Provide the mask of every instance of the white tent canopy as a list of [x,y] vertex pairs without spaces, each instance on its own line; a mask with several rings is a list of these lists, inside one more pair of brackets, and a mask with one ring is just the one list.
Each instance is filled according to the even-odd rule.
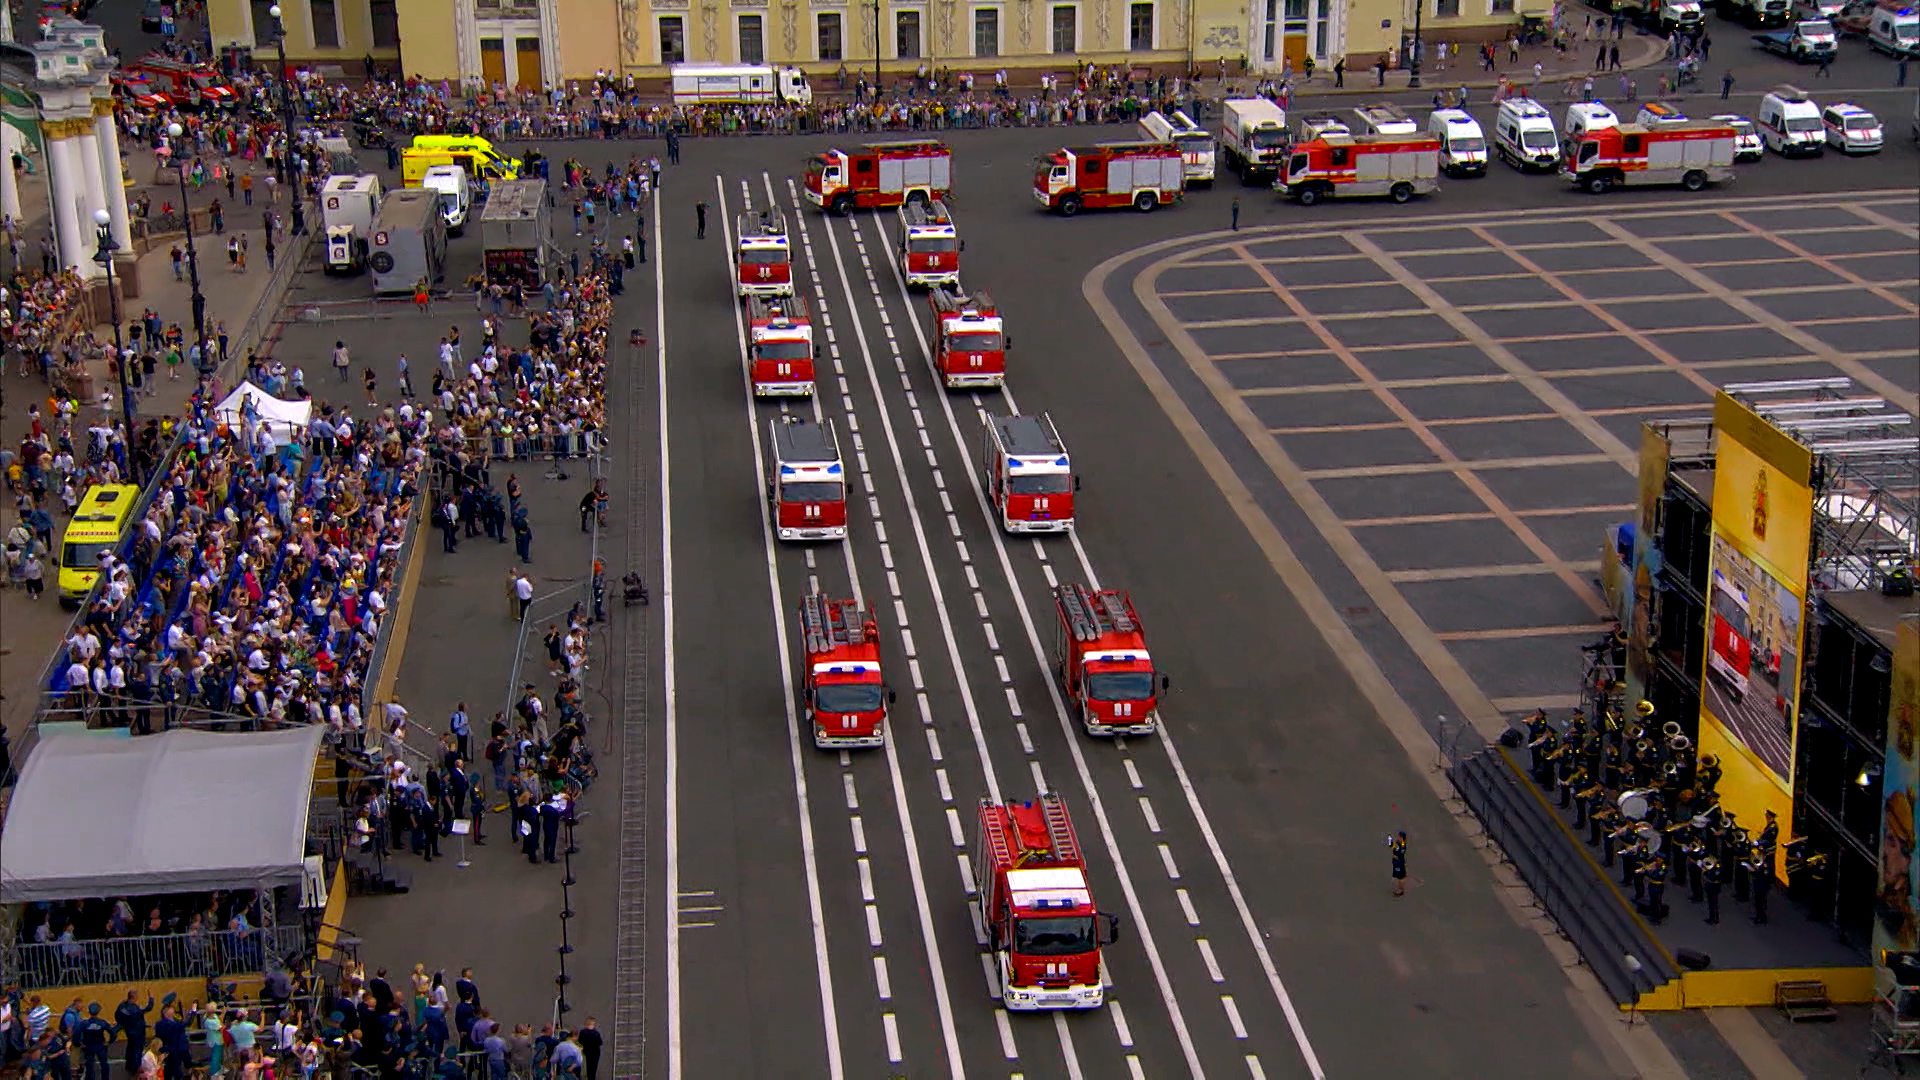
[[216,413],[220,420],[237,430],[242,426],[245,400],[251,394],[255,420],[270,431],[277,445],[285,445],[303,438],[310,424],[313,406],[310,400],[290,401],[274,397],[250,381],[243,381],[217,406]]
[[317,725],[263,733],[216,733],[180,728],[160,735],[115,739],[51,735],[40,740],[27,757],[0,836],[0,904],[273,886],[301,882],[314,766],[324,729]]

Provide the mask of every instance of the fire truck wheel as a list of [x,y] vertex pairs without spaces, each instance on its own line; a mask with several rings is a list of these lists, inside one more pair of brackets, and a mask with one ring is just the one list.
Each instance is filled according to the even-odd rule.
[[1611,179],[1605,175],[1597,174],[1588,178],[1586,185],[1588,192],[1597,195],[1606,193],[1612,185]]
[[1157,208],[1158,201],[1154,192],[1142,191],[1136,194],[1134,201],[1134,206],[1139,212],[1146,213],[1151,212]]
[[1062,215],[1068,217],[1075,216],[1082,209],[1082,199],[1076,194],[1067,194],[1060,200],[1059,211]]
[[1683,174],[1682,185],[1687,191],[1694,192],[1703,190],[1707,184],[1707,178],[1705,174],[1697,169]]
[[1303,206],[1314,206],[1321,200],[1322,194],[1318,187],[1309,185],[1301,188],[1296,197],[1299,204]]
[[849,194],[841,194],[834,199],[831,205],[831,211],[837,216],[846,217],[850,215],[855,207],[854,199]]
[[1402,182],[1394,185],[1390,190],[1390,197],[1395,204],[1404,204],[1410,201],[1414,194],[1414,190],[1410,184]]

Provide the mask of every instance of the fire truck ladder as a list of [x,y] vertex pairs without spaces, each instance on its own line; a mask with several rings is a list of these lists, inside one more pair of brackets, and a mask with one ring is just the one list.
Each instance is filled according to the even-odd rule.
[[917,200],[904,203],[901,210],[904,221],[911,227],[922,227],[930,225],[952,225],[952,218],[943,201],[937,199],[928,204]]
[[989,314],[995,310],[993,301],[984,289],[976,289],[970,294],[961,290],[958,286],[942,286],[934,288],[929,297],[936,310],[942,314],[960,314],[970,311],[980,314]]
[[1057,594],[1075,639],[1084,642],[1096,640],[1102,633],[1113,632],[1125,633],[1136,631],[1138,627],[1129,606],[1123,598],[1111,592],[1092,593],[1085,585],[1070,583],[1059,587]]
[[[1068,864],[1078,864],[1081,858],[1076,839],[1063,799],[1055,792],[1042,792],[1035,799],[1041,811],[1051,848],[1052,857],[1056,861]],[[1023,852],[1023,862],[1025,856],[1036,852]]]
[[[864,644],[867,640],[867,631],[870,620],[867,613],[849,605],[837,605],[817,593],[804,598],[801,614],[807,652],[818,655],[836,647]],[[852,611],[853,617],[850,621],[846,616],[847,611]]]

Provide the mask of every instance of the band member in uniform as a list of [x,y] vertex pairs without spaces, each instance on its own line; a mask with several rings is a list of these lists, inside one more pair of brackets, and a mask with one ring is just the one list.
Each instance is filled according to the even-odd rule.
[[1711,800],[1715,794],[1715,789],[1722,775],[1722,771],[1715,755],[1703,755],[1699,760],[1697,771],[1698,787],[1704,797]]
[[1765,813],[1766,823],[1756,842],[1756,847],[1768,865],[1771,865],[1778,842],[1779,829],[1775,812],[1768,809]]
[[1750,898],[1752,875],[1750,869],[1752,857],[1752,845],[1744,830],[1736,827],[1731,831],[1728,844],[1733,878],[1733,897],[1736,902],[1745,902]]
[[[1644,899],[1644,882],[1642,870],[1647,858],[1647,854],[1644,840],[1639,840],[1621,851],[1622,874],[1621,885],[1632,887],[1636,902]],[[1629,821],[1623,828],[1623,832],[1630,836],[1636,824]]]
[[1388,837],[1387,842],[1390,849],[1392,888],[1392,896],[1399,897],[1404,896],[1405,882],[1407,870],[1406,854],[1407,844],[1407,835],[1405,831],[1400,831]]
[[1574,829],[1586,828],[1594,799],[1601,794],[1602,788],[1596,783],[1592,783],[1585,765],[1576,766],[1570,785],[1574,790],[1574,806],[1576,814]]
[[1656,855],[1647,865],[1644,877],[1646,884],[1646,909],[1649,921],[1654,924],[1660,924],[1668,913],[1664,900],[1667,868],[1665,860]]
[[1697,903],[1702,902],[1704,898],[1703,864],[1707,858],[1707,849],[1703,840],[1697,835],[1692,837],[1685,853],[1686,870],[1690,901]]
[[1762,852],[1757,845],[1754,851],[1755,857],[1748,867],[1751,883],[1751,893],[1753,905],[1752,921],[1756,924],[1765,924],[1768,920],[1768,898],[1773,886],[1773,868],[1771,854]]
[[1720,920],[1720,902],[1722,883],[1722,877],[1719,860],[1711,855],[1703,860],[1702,871],[1705,899],[1708,911],[1705,923],[1716,926]]

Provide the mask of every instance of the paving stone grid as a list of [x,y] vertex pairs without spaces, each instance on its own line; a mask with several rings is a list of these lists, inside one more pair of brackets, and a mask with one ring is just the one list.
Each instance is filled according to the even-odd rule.
[[1858,393],[1884,396],[1911,411],[1920,374],[1920,211],[1909,194],[1840,205],[1810,201],[1337,229],[1203,246],[1150,271],[1163,331],[1186,338],[1237,402],[1253,418],[1476,683],[1502,712],[1570,702],[1562,675],[1581,644],[1605,629],[1605,605],[1595,583],[1605,528],[1631,514],[1641,421],[1706,417],[1715,387],[1741,381],[1849,376]]

